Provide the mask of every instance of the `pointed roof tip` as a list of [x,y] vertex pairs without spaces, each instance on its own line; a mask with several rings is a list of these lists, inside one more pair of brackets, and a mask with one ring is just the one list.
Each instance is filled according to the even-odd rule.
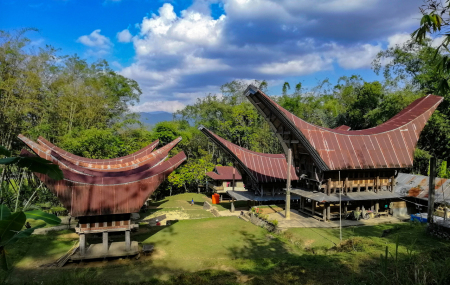
[[254,94],[258,92],[259,90],[259,88],[258,88],[252,84],[250,84],[246,89],[244,92],[244,96],[246,96],[246,97],[252,94]]

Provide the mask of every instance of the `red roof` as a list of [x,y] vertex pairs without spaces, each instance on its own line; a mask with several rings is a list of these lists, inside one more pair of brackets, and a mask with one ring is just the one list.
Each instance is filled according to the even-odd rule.
[[[116,171],[124,171],[137,168],[149,163],[161,161],[163,158],[167,157],[169,151],[179,143],[182,139],[181,136],[158,150],[153,151],[159,141],[154,142],[142,149],[130,155],[118,158],[110,159],[91,159],[78,156],[65,151],[49,142],[40,136],[38,139],[40,149],[46,152],[55,152],[66,160],[71,162],[76,165],[88,169],[99,171],[105,171],[109,172]],[[19,139],[23,140],[26,143],[23,138],[28,139],[21,135],[19,135]]]
[[215,168],[216,172],[213,171],[211,172],[206,173],[206,175],[215,180],[233,180],[233,170],[235,171],[235,175],[234,179],[237,180],[242,180],[242,177],[238,170],[233,167],[229,166],[216,166]]
[[430,116],[442,101],[443,97],[428,95],[415,101],[398,114],[386,122],[376,127],[362,130],[347,130],[343,128],[331,129],[313,125],[297,117],[280,106],[260,90],[253,86],[249,86],[246,95],[252,98],[251,103],[256,104],[262,104],[272,110],[279,110],[274,115],[280,118],[290,129],[297,138],[311,153],[323,170],[362,169],[393,168],[405,168],[412,167],[414,150],[421,132]]
[[343,130],[347,131],[351,129],[351,127],[345,125],[341,125],[341,126],[335,128],[335,130]]
[[[64,176],[64,180],[56,181],[43,174],[34,173],[58,198],[61,202],[69,211],[72,216],[83,216],[130,213],[138,212],[146,200],[167,177],[174,170],[187,159],[183,151],[166,161],[163,161],[167,156],[172,144],[169,144],[162,148],[164,151],[158,150],[152,153],[153,160],[136,168],[129,169],[122,171],[99,171],[88,169],[78,166],[63,158],[56,153],[20,135],[20,139],[24,142],[36,153],[41,157],[48,159],[60,166]],[[23,149],[21,155],[28,156],[33,155]]]
[[[287,179],[287,162],[284,154],[266,154],[252,151],[236,145],[220,137],[204,127],[202,125],[199,129],[227,152],[233,156],[243,165],[245,170],[248,170],[248,175],[258,183],[283,182]],[[298,179],[293,166],[291,169],[291,179],[294,180]]]

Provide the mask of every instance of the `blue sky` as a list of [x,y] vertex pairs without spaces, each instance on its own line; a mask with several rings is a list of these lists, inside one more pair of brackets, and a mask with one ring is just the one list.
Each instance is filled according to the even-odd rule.
[[196,0],[189,1],[111,0],[96,1],[58,0],[41,1],[36,0],[1,0],[0,5],[0,29],[11,30],[29,27],[37,28],[40,32],[27,34],[36,46],[48,44],[61,49],[61,54],[76,54],[92,62],[99,59],[106,59],[117,72],[138,81],[143,91],[140,104],[134,107],[133,111],[175,111],[209,93],[217,93],[221,85],[235,79],[249,81],[266,79],[269,83],[271,95],[280,93],[282,82],[289,81],[292,86],[301,81],[303,86],[311,87],[328,77],[333,84],[342,75],[361,74],[365,80],[370,81],[378,78],[370,69],[372,60],[378,52],[388,47],[405,42],[409,34],[417,27],[420,16],[418,7],[423,4],[422,0]]

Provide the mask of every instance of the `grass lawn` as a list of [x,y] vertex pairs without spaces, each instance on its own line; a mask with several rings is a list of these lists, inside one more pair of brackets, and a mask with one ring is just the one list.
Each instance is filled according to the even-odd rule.
[[[147,282],[154,284],[337,284],[449,284],[450,273],[447,269],[450,263],[450,246],[449,242],[426,235],[424,225],[408,224],[382,225],[343,229],[344,243],[339,247],[339,229],[290,229],[279,235],[272,234],[263,229],[234,217],[223,217],[180,221],[170,226],[143,228],[131,238],[145,244],[155,244],[155,252],[149,257],[142,256],[139,260],[130,259],[77,263],[70,264],[63,268],[40,268],[41,264],[53,261],[68,250],[76,239],[76,235],[68,230],[43,236],[34,236],[21,240],[7,249],[14,267],[7,277],[3,272],[0,277],[7,278],[7,283],[82,284],[114,284],[122,282]],[[392,254],[389,258],[389,264],[385,273],[379,255],[384,254],[386,245]],[[437,282],[418,280],[412,281],[413,276],[426,276],[427,280],[441,280]],[[394,260],[397,237],[398,235],[398,261]],[[385,229],[390,229],[391,233],[386,237],[380,237]],[[112,237],[121,240],[122,236]],[[435,267],[429,269],[428,263]]]
[[[150,207],[165,208],[178,208],[187,209],[185,208],[192,209],[203,209],[203,203],[209,198],[203,194],[189,193],[184,193],[176,195],[172,196],[169,196],[159,201],[150,204]],[[194,204],[192,207],[190,204],[192,199],[194,199]]]

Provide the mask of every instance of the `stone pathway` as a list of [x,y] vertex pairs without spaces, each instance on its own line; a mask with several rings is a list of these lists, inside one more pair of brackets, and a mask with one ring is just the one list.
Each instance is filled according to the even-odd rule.
[[220,216],[240,216],[241,212],[241,209],[244,213],[248,213],[248,210],[245,210],[248,208],[236,208],[234,213],[229,210],[220,211],[218,212]]
[[[339,220],[334,220],[327,222],[320,221],[310,216],[302,214],[295,210],[291,210],[291,219],[286,221],[284,212],[269,214],[269,220],[274,220],[274,219],[278,221],[278,227],[282,229],[291,228],[340,228]],[[381,217],[379,218],[374,218],[367,220],[361,220],[357,221],[351,220],[342,220],[342,227],[361,226],[365,226],[381,224],[394,223],[398,223],[404,221],[394,217]]]

